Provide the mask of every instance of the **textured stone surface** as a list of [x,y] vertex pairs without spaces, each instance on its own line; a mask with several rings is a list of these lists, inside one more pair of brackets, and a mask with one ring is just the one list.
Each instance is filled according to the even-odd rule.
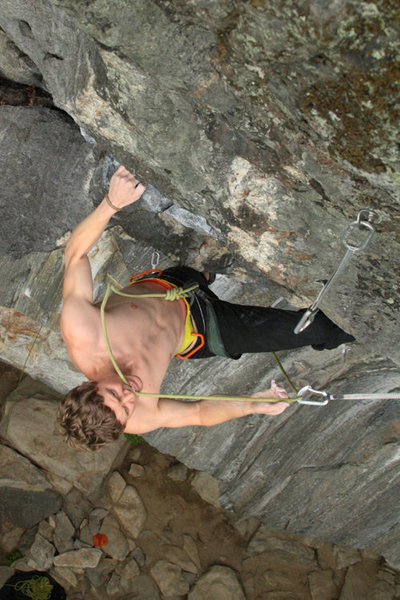
[[146,510],[138,493],[134,487],[128,485],[125,489],[118,501],[113,508],[122,528],[128,537],[137,538],[142,529],[146,518]]
[[59,554],[72,550],[74,547],[73,539],[75,531],[75,529],[68,517],[63,511],[58,512],[55,517],[54,544]]
[[[391,257],[399,254],[396,230],[398,170],[395,127],[396,69],[393,51],[397,40],[392,3],[337,3],[329,9],[317,2],[309,6],[291,2],[253,3],[213,1],[198,5],[175,1],[167,5],[145,0],[130,5],[120,1],[113,11],[101,0],[89,5],[68,0],[38,1],[34,7],[26,0],[6,0],[1,6],[0,23],[9,39],[38,67],[57,106],[67,111],[74,120],[151,184],[205,220],[224,239],[225,252],[219,246],[206,250],[204,258],[236,271],[245,266],[262,273],[309,301],[318,288],[316,280],[327,277],[341,252],[340,240],[349,222],[366,203],[380,213],[379,239],[345,274],[338,289],[327,298],[323,307],[361,340],[392,354],[394,349],[388,339],[393,334],[399,302],[396,268]],[[183,231],[169,237],[159,231],[159,241],[172,257],[186,259],[203,247],[199,238],[187,248]],[[140,32],[140,42],[132,35],[131,22]],[[131,234],[135,229],[136,218],[125,224]],[[141,229],[148,243],[153,227]]]
[[59,510],[62,501],[61,496],[51,489],[50,485],[38,468],[33,465],[25,458],[10,448],[0,445],[0,521],[1,531],[8,523],[18,527],[27,528],[32,527],[43,519]]
[[57,567],[65,567],[78,569],[78,570],[86,568],[95,568],[98,564],[102,554],[101,550],[94,548],[83,548],[76,551],[67,552],[59,555],[54,558],[54,565]]
[[0,30],[0,74],[8,79],[20,83],[36,86],[40,86],[42,83],[42,77],[39,71],[30,58],[19,50],[2,30]]
[[219,492],[218,481],[206,472],[197,473],[192,482],[192,485],[199,495],[207,502],[212,504],[217,507],[221,506],[220,505],[219,500]]
[[27,379],[25,385],[21,385],[16,392],[10,395],[6,403],[4,417],[1,422],[1,430],[3,437],[21,453],[33,460],[44,469],[61,477],[71,483],[76,487],[89,493],[97,489],[108,474],[111,466],[117,456],[126,444],[122,437],[118,442],[96,453],[82,452],[68,447],[61,435],[55,433],[55,416],[57,408],[57,394],[43,388]]
[[32,567],[40,571],[45,571],[51,568],[53,561],[55,550],[54,546],[47,540],[39,534],[37,534],[34,542],[31,548],[31,555],[29,561]]
[[107,536],[108,542],[104,548],[104,552],[113,558],[116,558],[122,560],[126,557],[129,551],[129,547],[126,538],[121,531],[118,521],[109,515],[104,520],[99,532]]
[[11,184],[3,189],[0,198],[1,223],[0,228],[0,252],[10,254],[19,258],[30,251],[50,251],[60,245],[60,241],[73,226],[87,214],[89,205],[87,197],[96,165],[91,146],[85,142],[75,125],[61,113],[43,108],[0,106],[0,113],[2,150],[0,161],[1,169]]
[[164,597],[169,598],[169,597],[184,596],[189,590],[189,586],[183,577],[182,571],[180,567],[165,560],[159,560],[151,569],[151,575],[156,582],[160,590]]
[[210,600],[245,600],[245,596],[233,570],[229,568],[221,566],[213,566],[210,570],[197,581],[194,587],[190,592],[188,596],[188,600],[200,600],[207,598]]
[[[2,0],[0,11],[4,63],[15,78],[38,77],[57,105],[98,142],[86,145],[71,121],[50,110],[0,107],[3,185],[0,197],[1,216],[0,299],[0,356],[63,392],[82,380],[73,368],[58,335],[62,274],[62,239],[100,197],[115,162],[102,153],[112,154],[153,186],[133,210],[119,214],[115,221],[137,239],[135,243],[118,227],[108,232],[92,256],[96,295],[102,293],[106,270],[123,283],[129,272],[149,267],[152,246],[164,251],[162,267],[180,260],[230,274],[214,284],[224,297],[251,303],[271,303],[280,295],[294,305],[308,304],[345,250],[339,242],[350,220],[366,205],[377,210],[381,223],[368,251],[352,262],[324,303],[325,312],[359,339],[344,356],[340,350],[319,354],[310,350],[283,353],[281,357],[298,388],[307,382],[334,392],[387,391],[400,388],[398,306],[399,208],[395,113],[397,67],[395,63],[395,4],[391,2],[361,3],[355,1],[299,3],[227,0],[115,3],[112,12],[106,2]],[[151,443],[197,469],[206,470],[219,479],[223,505],[263,518],[268,526],[377,550],[398,565],[398,405],[392,402],[346,404],[339,401],[325,408],[293,407],[277,419],[253,417],[207,430],[160,431],[148,436]],[[248,392],[268,386],[270,378],[280,376],[270,356],[244,357],[238,362],[218,360],[173,365],[164,390],[209,393]]]

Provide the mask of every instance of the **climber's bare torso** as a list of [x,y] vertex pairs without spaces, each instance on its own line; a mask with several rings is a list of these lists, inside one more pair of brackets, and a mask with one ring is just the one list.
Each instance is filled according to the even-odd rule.
[[[183,341],[186,307],[182,300],[170,302],[160,298],[129,298],[113,295],[108,300],[105,315],[108,336],[115,359],[124,373],[135,373],[143,391],[158,392],[163,378],[172,358],[178,351]],[[90,379],[95,380],[107,370],[111,373],[115,372],[108,353],[102,329],[100,314],[100,305],[84,301],[77,303],[74,296],[69,304],[67,299],[64,303],[61,321],[61,331],[69,354],[76,367]],[[160,283],[143,281],[124,289],[125,292],[137,295],[154,292],[164,292],[165,288]]]

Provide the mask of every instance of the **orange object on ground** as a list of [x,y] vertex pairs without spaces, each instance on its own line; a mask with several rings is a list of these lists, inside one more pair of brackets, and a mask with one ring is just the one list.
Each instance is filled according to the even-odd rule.
[[108,539],[107,535],[100,533],[98,533],[93,536],[93,545],[98,547],[102,547],[108,544]]

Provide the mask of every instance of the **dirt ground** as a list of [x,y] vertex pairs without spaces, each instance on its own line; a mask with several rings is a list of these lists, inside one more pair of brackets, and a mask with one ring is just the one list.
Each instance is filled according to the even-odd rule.
[[[226,565],[240,572],[242,558],[246,542],[233,526],[234,516],[205,502],[190,484],[197,472],[188,470],[186,481],[173,481],[168,476],[169,469],[178,463],[174,457],[162,454],[144,442],[143,444],[135,447],[127,456],[121,469],[121,474],[129,480],[127,474],[131,461],[140,464],[145,467],[145,475],[141,478],[133,478],[129,481],[137,490],[149,514],[143,530],[137,541],[137,545],[141,547],[147,558],[148,564],[153,564],[164,557],[165,545],[183,546],[183,535],[190,535],[196,543],[203,570],[214,564]],[[135,458],[140,448],[140,457]],[[132,461],[132,455],[136,460]]]

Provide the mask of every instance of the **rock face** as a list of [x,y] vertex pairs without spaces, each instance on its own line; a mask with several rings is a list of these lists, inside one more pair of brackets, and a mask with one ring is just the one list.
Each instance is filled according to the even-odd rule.
[[[392,258],[400,253],[396,234],[397,196],[396,112],[395,9],[391,3],[338,2],[327,8],[323,3],[265,2],[212,1],[189,4],[176,0],[168,4],[142,0],[131,5],[119,1],[112,9],[100,0],[89,5],[68,0],[40,0],[33,5],[29,0],[4,0],[0,12],[0,24],[11,43],[21,51],[23,66],[31,60],[33,73],[40,72],[46,90],[52,94],[54,102],[95,138],[99,146],[114,154],[137,174],[183,207],[206,219],[218,236],[211,258],[235,271],[245,267],[265,275],[305,299],[310,299],[318,288],[316,281],[329,275],[341,251],[340,240],[349,222],[366,206],[379,212],[379,233],[368,251],[347,271],[339,288],[325,301],[325,309],[363,341],[393,355],[392,339],[399,303],[396,268]],[[10,72],[11,58],[3,56],[4,72]],[[127,219],[126,228],[132,235],[136,225]],[[178,243],[175,254],[170,246],[169,253],[182,256]]]
[[[33,382],[28,378],[16,391],[7,398],[4,407],[4,413],[0,428],[2,437],[20,453],[51,474],[53,478],[53,483],[62,493],[66,493],[74,486],[89,495],[100,487],[117,456],[126,444],[123,438],[116,444],[103,449],[98,453],[86,453],[67,447],[62,437],[55,429],[55,416],[60,396],[49,390],[46,395],[43,389],[43,385]],[[29,403],[25,400],[29,396]]]
[[[68,358],[58,334],[62,278],[62,248],[66,235],[99,200],[118,159],[150,185],[139,206],[118,215],[91,256],[97,297],[103,292],[106,271],[123,284],[130,272],[149,267],[152,247],[162,251],[161,268],[178,261],[221,272],[213,288],[227,299],[256,304],[272,303],[279,295],[292,305],[308,305],[318,290],[317,281],[329,276],[344,252],[340,239],[361,208],[369,207],[378,213],[377,232],[366,252],[358,254],[322,305],[325,312],[359,340],[346,353],[305,350],[283,353],[281,358],[297,387],[307,384],[337,392],[372,392],[399,389],[399,214],[395,111],[397,66],[394,58],[397,39],[395,5],[387,2],[363,3],[348,1],[307,3],[222,0],[193,2],[144,0],[133,3],[77,3],[70,0],[3,0],[0,7],[0,72],[21,84],[38,85],[51,95],[56,109],[0,106],[2,187],[0,202],[0,356],[63,392],[81,380]],[[376,550],[398,565],[398,403],[388,402],[347,404],[339,401],[324,408],[295,407],[277,419],[253,417],[208,430],[159,431],[148,436],[151,443],[193,467],[208,471],[219,479],[222,504],[261,517],[268,526]],[[265,387],[278,372],[271,356],[247,356],[235,362],[222,359],[174,365],[165,382],[165,392],[248,392]]]
[[[166,600],[185,597],[189,600],[274,600],[278,598],[304,600],[394,599],[400,583],[400,572],[388,567],[379,555],[296,536],[285,531],[269,530],[253,517],[240,517],[204,501],[199,494],[205,491],[195,481],[203,473],[195,473],[184,467],[185,475],[178,481],[168,481],[168,472],[182,466],[174,457],[161,454],[142,441],[139,445],[131,446],[103,486],[89,497],[75,487],[62,498],[50,487],[46,477],[54,474],[52,464],[44,471],[4,446],[0,446],[1,491],[6,483],[23,491],[30,490],[51,492],[60,499],[56,506],[44,501],[36,520],[26,518],[35,507],[25,510],[25,519],[17,524],[10,511],[8,515],[3,512],[4,502],[0,506],[0,552],[9,559],[11,567],[0,566],[0,586],[17,571],[35,570],[46,571],[66,590],[68,597],[89,600],[114,600],[118,598],[149,600]],[[127,508],[127,490],[132,499],[132,481],[138,482],[130,513],[120,513],[121,503]],[[142,478],[135,478],[129,471],[133,460],[147,467]],[[146,523],[140,520],[138,501],[147,514]],[[50,435],[48,448],[57,443]],[[81,484],[77,474],[72,483]],[[41,384],[43,396],[49,391]]]
[[6,446],[0,446],[0,463],[1,467],[0,490],[0,517],[1,529],[6,522],[13,527],[19,527],[28,529],[58,510],[61,505],[62,499],[60,495],[56,493],[40,471],[25,458]]

